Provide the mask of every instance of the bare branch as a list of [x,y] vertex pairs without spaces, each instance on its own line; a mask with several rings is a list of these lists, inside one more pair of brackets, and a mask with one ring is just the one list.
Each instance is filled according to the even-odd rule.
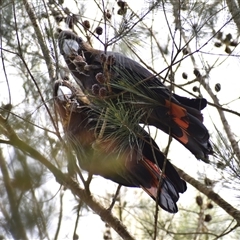
[[[38,161],[46,167],[53,173],[55,177],[57,182],[65,186],[71,190],[73,194],[77,196],[89,206],[94,212],[100,216],[103,221],[109,224],[123,239],[130,240],[134,239],[127,230],[125,226],[115,217],[106,209],[102,206],[85,190],[79,187],[78,183],[68,176],[64,174],[47,159],[35,149],[19,138],[10,125],[6,122],[4,118],[0,116],[0,124],[6,128],[9,133],[8,137],[11,145],[19,149],[34,159]],[[20,229],[24,229],[23,227]]]
[[204,185],[195,179],[193,178],[182,170],[178,168],[175,166],[180,176],[198,190],[204,194],[210,199],[212,200],[220,207],[224,210],[237,221],[238,225],[240,225],[240,211],[235,208],[223,199],[216,193],[211,189],[208,188]]
[[240,7],[235,0],[226,0],[227,5],[230,13],[231,13],[233,19],[238,29],[238,32],[240,32]]
[[44,57],[45,62],[46,60],[46,65],[48,69],[49,78],[53,81],[54,77],[54,70],[50,54],[46,43],[44,39],[37,21],[37,19],[33,10],[28,1],[29,0],[23,0],[24,5],[29,17],[29,18],[31,21],[34,29],[40,46]]

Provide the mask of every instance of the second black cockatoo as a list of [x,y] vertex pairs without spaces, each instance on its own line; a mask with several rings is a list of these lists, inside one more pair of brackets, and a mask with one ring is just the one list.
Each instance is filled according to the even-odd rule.
[[137,62],[117,52],[106,52],[94,49],[72,32],[68,31],[62,31],[59,36],[59,48],[75,80],[85,94],[92,95],[98,95],[102,98],[106,99],[121,98],[121,101],[127,103],[137,111],[141,108],[141,116],[140,123],[154,126],[175,138],[194,154],[198,158],[208,163],[208,155],[213,154],[212,146],[209,141],[209,132],[203,124],[203,119],[201,111],[207,104],[206,99],[202,98],[191,99],[179,96],[169,91],[158,78]]
[[[179,194],[186,191],[186,182],[180,178],[176,170],[159,149],[156,143],[144,129],[137,125],[133,125],[134,130],[127,126],[123,126],[123,120],[127,125],[126,115],[118,121],[113,122],[109,122],[108,116],[111,116],[109,110],[104,115],[94,104],[90,103],[86,97],[81,95],[78,89],[68,81],[57,80],[54,86],[54,97],[57,109],[62,121],[63,127],[68,141],[75,151],[78,157],[80,167],[90,173],[100,175],[115,182],[128,187],[140,187],[148,193],[154,200],[158,199],[159,206],[171,213],[176,213],[178,210],[176,203],[179,198]],[[159,194],[157,197],[159,183],[160,185]]]

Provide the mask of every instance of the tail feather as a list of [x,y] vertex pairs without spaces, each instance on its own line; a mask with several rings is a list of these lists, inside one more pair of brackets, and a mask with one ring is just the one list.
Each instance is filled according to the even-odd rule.
[[156,201],[158,201],[159,206],[165,210],[171,213],[176,213],[178,210],[176,203],[177,202],[179,198],[179,194],[174,185],[171,181],[167,176],[163,174],[157,166],[147,159],[143,159],[145,160],[140,162],[143,164],[146,169],[150,172],[152,178],[151,181],[151,186],[147,186],[141,185],[141,188],[147,193]]
[[[173,103],[173,101],[165,100],[165,109],[161,107],[154,109],[154,113],[155,117],[153,125],[165,132],[170,134],[187,148],[198,158],[204,161],[208,162],[208,155],[213,153],[211,145],[209,142],[209,135],[208,131],[202,122],[203,120],[201,112],[195,108],[183,105],[175,100]],[[198,103],[195,107],[197,107]]]
[[[197,99],[190,99],[189,101],[188,99],[189,105],[189,106],[182,105],[183,109],[184,107],[186,111],[186,117],[188,120],[189,125],[185,130],[180,124],[180,128],[184,131],[188,138],[188,142],[186,143],[186,147],[193,153],[194,153],[197,158],[201,159],[206,162],[208,162],[208,156],[209,154],[213,154],[213,150],[209,140],[210,137],[207,129],[203,124],[203,118],[201,113],[199,109],[197,108],[203,109],[206,105],[206,100],[200,99],[198,102]],[[195,106],[192,105],[192,102],[194,102]],[[185,104],[188,102],[184,102]]]
[[192,99],[185,97],[180,96],[176,94],[173,94],[173,97],[179,102],[183,105],[187,106],[191,108],[193,108],[199,111],[204,109],[207,105],[207,103],[206,99],[202,98],[192,98]]
[[[181,179],[176,170],[171,163],[167,160],[165,155],[160,151],[155,141],[154,142],[146,132],[145,133],[144,137],[145,143],[143,146],[142,151],[143,156],[147,156],[148,160],[152,162],[152,167],[154,167],[155,165],[156,171],[154,171],[158,173],[157,168],[163,169],[164,170],[164,174],[169,178],[176,188],[178,192],[182,193],[186,191],[187,187],[186,188],[186,183],[185,181]],[[165,166],[165,170],[164,168],[164,164]]]

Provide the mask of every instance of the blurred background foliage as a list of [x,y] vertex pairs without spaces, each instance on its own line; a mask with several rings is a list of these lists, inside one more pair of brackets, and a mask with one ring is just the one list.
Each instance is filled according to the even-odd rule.
[[[239,121],[239,110],[240,88],[238,76],[239,60],[240,4],[238,0],[216,1],[194,1],[182,0],[157,1],[145,0],[137,1],[91,0],[70,1],[54,0],[0,0],[0,54],[1,58],[0,75],[0,179],[0,225],[1,239],[61,239],[65,238],[82,239],[121,239],[114,231],[97,217],[85,202],[56,182],[52,170],[40,161],[42,157],[62,172],[67,173],[68,159],[74,158],[66,143],[55,111],[53,99],[53,82],[59,78],[72,80],[57,47],[58,29],[71,29],[96,48],[121,52],[134,59],[159,76],[172,91],[189,97],[202,96],[208,100],[209,106],[204,112],[206,126],[209,128],[217,156],[211,158],[209,165],[197,162],[185,149],[174,142],[171,143],[168,157],[179,167],[192,176],[185,180],[191,182],[191,177],[202,187],[188,186],[188,190],[179,201],[179,213],[172,215],[162,211],[158,212],[158,220],[154,222],[155,204],[139,190],[122,188],[113,209],[113,214],[126,226],[128,231],[137,239],[238,239],[240,219],[233,217],[238,215],[240,178]],[[108,208],[118,186],[100,177],[92,177],[80,171],[78,182],[83,189],[91,182],[90,190],[99,203]],[[232,214],[228,215],[217,198],[205,193],[212,190],[228,202]],[[162,150],[167,147],[168,137],[158,132],[156,139]],[[156,134],[156,130],[151,128],[152,135]]]

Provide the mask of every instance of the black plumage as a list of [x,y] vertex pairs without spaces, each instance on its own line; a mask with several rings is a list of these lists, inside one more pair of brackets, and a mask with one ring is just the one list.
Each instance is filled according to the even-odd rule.
[[[108,122],[107,115],[102,116],[102,112],[98,110],[98,106],[94,105],[73,86],[70,82],[60,80],[55,82],[54,89],[54,97],[57,109],[62,121],[63,127],[69,143],[73,148],[78,156],[79,162],[81,168],[93,174],[97,174],[127,187],[140,187],[148,193],[154,200],[158,199],[158,204],[165,210],[171,213],[175,213],[178,211],[176,203],[179,198],[179,194],[186,191],[186,182],[180,178],[177,172],[158,147],[156,143],[144,129],[138,125],[133,125],[134,129],[126,128],[124,130],[120,124]],[[124,136],[118,136],[119,130],[124,132]],[[159,182],[160,180],[160,187],[159,196],[157,196]],[[102,126],[104,126],[104,133],[100,136]],[[106,126],[102,123],[107,120]]]
[[[94,49],[84,42],[80,37],[69,31],[62,31],[59,36],[59,45],[60,51],[64,58],[76,82],[87,95],[93,95],[93,86],[97,86],[105,93],[99,96],[106,99],[119,99],[137,110],[141,109],[141,118],[139,122],[149,125],[152,125],[172,136],[181,143],[195,155],[199,159],[208,162],[208,155],[213,154],[212,146],[209,141],[209,132],[203,124],[203,119],[201,111],[207,104],[206,99],[202,98],[191,99],[179,96],[170,92],[157,77],[152,74],[145,68],[137,62],[127,57],[120,53],[112,52],[106,52]],[[105,82],[100,82],[96,76],[100,73],[104,74]]]

